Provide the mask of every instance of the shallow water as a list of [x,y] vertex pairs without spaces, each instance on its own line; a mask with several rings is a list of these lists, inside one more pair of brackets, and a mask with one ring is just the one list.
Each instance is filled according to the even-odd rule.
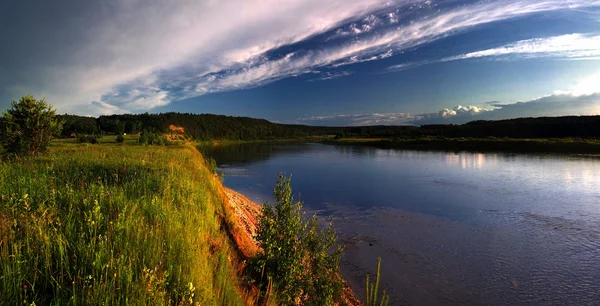
[[382,284],[392,295],[391,305],[474,304],[488,305],[493,304],[600,304],[600,159],[586,156],[566,155],[522,155],[495,153],[465,153],[388,150],[357,146],[336,146],[317,144],[243,144],[209,149],[204,153],[215,158],[224,177],[225,185],[244,194],[256,202],[272,201],[271,193],[278,172],[292,173],[292,188],[308,209],[324,217],[332,216],[340,237],[348,244],[341,270],[361,297],[364,286],[364,274],[374,272],[377,256],[382,257]]

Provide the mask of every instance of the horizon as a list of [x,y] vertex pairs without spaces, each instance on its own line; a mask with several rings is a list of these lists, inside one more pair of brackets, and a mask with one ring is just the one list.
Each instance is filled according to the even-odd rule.
[[160,1],[105,1],[96,3],[62,0],[53,3],[30,1],[10,2],[5,11],[12,13],[0,20],[0,35],[6,43],[0,54],[0,112],[9,108],[10,102],[28,94],[45,99],[61,113],[97,117],[104,114],[169,112],[216,114],[264,119],[274,123],[328,126],[459,124],[477,120],[496,120],[517,118],[600,115],[600,1],[590,0],[499,1],[495,0],[444,1],[398,0],[334,1],[292,0],[285,3],[269,0],[250,3],[237,0],[214,2],[178,1],[166,4]]
[[572,117],[595,117],[600,115],[573,115],[551,116],[529,117],[518,117],[503,119],[492,119],[488,120],[484,119],[476,119],[461,123],[427,123],[419,125],[410,123],[398,124],[393,124],[355,125],[320,125],[310,124],[294,123],[276,122],[263,118],[220,114],[212,113],[190,113],[176,112],[170,111],[172,112],[150,113],[152,112],[136,113],[120,113],[92,116],[86,116],[66,113],[56,114],[60,116],[77,116],[97,119],[103,116],[127,116],[152,115],[156,115],[158,116],[172,113],[172,114],[195,115],[199,116],[203,115],[220,116],[239,118],[245,118],[257,120],[265,120],[272,124],[291,125],[296,125],[312,127],[346,128],[359,127],[375,127],[379,126],[388,127],[419,127],[430,124],[433,125],[463,125],[478,121],[493,122],[511,120],[545,119],[565,118]]

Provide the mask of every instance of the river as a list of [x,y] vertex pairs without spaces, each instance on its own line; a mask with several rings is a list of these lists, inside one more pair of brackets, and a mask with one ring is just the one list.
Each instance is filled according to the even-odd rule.
[[391,296],[390,305],[439,305],[458,304],[491,305],[542,304],[600,305],[600,159],[596,157],[572,155],[525,155],[501,153],[435,152],[378,149],[364,146],[339,146],[309,143],[288,144],[249,144],[218,146],[205,149],[205,154],[215,159],[226,186],[244,194],[257,203],[273,200],[271,194],[278,172],[292,173],[292,186],[297,199],[302,200],[309,213],[317,213],[324,220],[332,217],[340,239],[347,244],[341,270],[362,301],[364,295],[364,274],[374,272],[378,256],[382,258],[381,288],[386,288]]

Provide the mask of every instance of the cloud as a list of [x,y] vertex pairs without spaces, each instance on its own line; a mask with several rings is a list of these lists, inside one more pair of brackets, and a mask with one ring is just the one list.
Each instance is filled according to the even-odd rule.
[[476,106],[463,106],[459,105],[451,108],[444,108],[434,113],[413,114],[407,113],[378,113],[344,114],[304,117],[297,119],[290,123],[323,126],[357,126],[380,125],[415,125],[438,124],[462,124],[476,120],[498,120],[515,118],[532,117],[579,115],[600,115],[600,92],[595,93],[578,95],[570,92],[557,92],[550,95],[527,101],[507,104],[496,101],[483,103],[484,108]]
[[309,79],[308,82],[318,81],[329,80],[347,76],[354,74],[352,71],[331,71],[327,72],[318,72],[319,76],[319,77],[313,79]]
[[196,80],[196,90],[188,91],[187,97],[192,97],[208,93],[255,87],[284,78],[296,76],[311,72],[322,67],[335,67],[386,58],[392,56],[395,50],[400,51],[433,41],[471,27],[483,24],[533,13],[589,5],[587,1],[573,1],[566,3],[562,1],[541,1],[535,2],[507,1],[496,1],[462,7],[443,13],[414,21],[398,27],[387,28],[372,35],[340,44],[321,46],[317,49],[311,49],[298,52],[290,53],[280,58],[255,61],[233,69],[227,69],[209,77]]
[[600,36],[587,35],[581,34],[570,34],[565,35],[543,38],[524,40],[498,48],[489,49],[465,54],[446,58],[441,61],[446,61],[497,56],[503,56],[516,54],[522,57],[542,57],[551,56],[569,58],[588,58],[600,56]]
[[410,120],[415,119],[415,117],[407,113],[371,113],[367,114],[341,114],[326,116],[314,116],[295,119],[294,123],[310,125],[339,126],[356,126],[379,125],[404,125]]
[[497,120],[513,118],[576,115],[600,115],[600,93],[587,94],[583,95],[576,95],[569,93],[554,93],[554,94],[528,101],[509,104],[504,104],[497,102],[490,105],[494,108],[488,109],[481,109],[474,106],[458,106],[452,109],[443,109],[436,113],[420,114],[413,117],[417,118],[407,123],[418,125],[431,124],[461,124],[476,120]]
[[600,59],[600,35],[596,35],[575,33],[566,35],[557,36],[524,40],[519,41],[499,47],[444,58],[436,60],[413,62],[399,64],[388,67],[388,70],[404,70],[427,64],[460,60],[489,57],[500,57],[508,59],[540,58],[543,57],[555,57],[575,60]]
[[[143,1],[125,1],[109,0],[103,2],[100,9],[90,5],[90,9],[98,9],[99,18],[80,21],[86,38],[63,47],[64,53],[59,65],[48,65],[36,68],[36,80],[28,80],[26,86],[35,88],[36,94],[46,96],[57,104],[61,110],[76,111],[83,105],[102,100],[106,104],[122,104],[122,100],[112,101],[111,96],[122,97],[123,93],[113,94],[123,87],[137,84],[137,80],[155,77],[156,82],[150,85],[138,83],[140,91],[147,92],[146,86],[162,88],[169,91],[167,99],[176,99],[175,88],[180,82],[189,81],[216,71],[221,72],[235,69],[241,64],[247,66],[264,57],[264,53],[279,47],[292,44],[333,28],[343,21],[364,15],[393,3],[385,0],[344,1],[292,0],[283,2],[274,0],[250,1],[237,0],[223,1],[201,1],[185,0],[166,2],[157,0]],[[243,84],[236,84],[233,76],[223,84],[229,89],[244,86],[244,77],[237,78]],[[156,99],[150,99],[147,109],[155,105]],[[40,29],[47,25],[39,24]]]
[[[408,49],[484,24],[541,12],[599,5],[600,1],[571,0],[511,1],[478,1],[439,12],[431,1],[413,0],[316,0],[206,1],[184,0],[166,2],[158,0],[138,1],[107,0],[100,3],[89,4],[87,15],[93,10],[96,18],[65,18],[52,22],[63,22],[64,29],[77,29],[79,39],[75,39],[57,49],[51,60],[45,59],[43,67],[36,67],[17,82],[10,80],[3,83],[6,88],[35,88],[34,94],[48,97],[61,111],[76,112],[94,110],[99,113],[149,110],[178,100],[212,93],[256,87],[285,78],[295,77],[322,69],[383,59]],[[328,40],[333,34],[351,30],[354,34]],[[37,25],[40,29],[49,27],[41,21]]]

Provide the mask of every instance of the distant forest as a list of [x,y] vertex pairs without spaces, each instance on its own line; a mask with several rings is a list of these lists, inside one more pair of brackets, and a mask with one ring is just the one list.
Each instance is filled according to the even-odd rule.
[[564,138],[568,137],[587,138],[600,138],[600,116],[581,116],[526,118],[492,121],[473,121],[465,124],[457,125],[392,126],[330,127],[283,124],[272,123],[263,119],[207,114],[173,113],[151,114],[133,114],[101,116],[97,118],[72,115],[59,115],[65,122],[62,133],[66,138],[72,134],[109,134],[138,133],[144,130],[155,132],[167,132],[171,124],[185,128],[186,135],[197,140],[263,140],[332,135],[339,137],[380,137],[404,139],[430,137],[444,137],[448,138],[467,137],[481,138],[486,137],[531,138]]

